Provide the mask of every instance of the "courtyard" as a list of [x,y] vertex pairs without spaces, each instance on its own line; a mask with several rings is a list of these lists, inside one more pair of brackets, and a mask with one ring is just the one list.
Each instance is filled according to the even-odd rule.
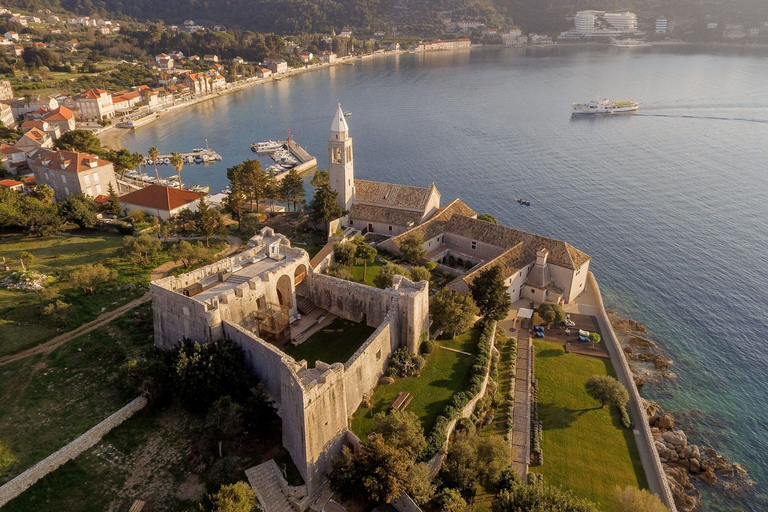
[[306,360],[309,368],[314,368],[317,360],[330,364],[338,362],[345,363],[363,344],[375,330],[363,323],[357,323],[337,318],[328,325],[321,328],[312,334],[302,343],[296,346],[288,345],[284,348],[285,352],[297,361]]

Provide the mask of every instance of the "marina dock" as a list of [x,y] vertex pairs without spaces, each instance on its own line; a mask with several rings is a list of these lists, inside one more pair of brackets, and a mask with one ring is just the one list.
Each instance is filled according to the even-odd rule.
[[[316,158],[311,155],[294,140],[287,140],[269,141],[270,146],[268,148],[258,148],[257,145],[266,143],[252,143],[251,150],[260,155],[270,155],[278,163],[284,163],[284,160],[279,160],[275,155],[280,152],[284,153],[287,151],[295,160],[289,163],[280,170],[281,165],[271,166],[278,169],[276,172],[275,177],[278,181],[282,180],[291,170],[295,170],[299,174],[308,172],[316,168],[317,164]],[[268,173],[271,168],[267,168]]]

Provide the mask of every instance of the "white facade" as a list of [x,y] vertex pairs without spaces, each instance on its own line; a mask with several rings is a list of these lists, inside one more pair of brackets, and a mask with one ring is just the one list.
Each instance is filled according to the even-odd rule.
[[586,33],[590,33],[595,29],[598,16],[603,14],[603,11],[587,10],[577,12],[574,20],[575,24],[575,28],[577,32]]
[[355,196],[354,183],[354,172],[352,139],[349,135],[349,129],[342,110],[340,103],[331,128],[331,138],[328,143],[329,151],[329,176],[331,187],[338,192],[338,203],[343,209],[348,211],[351,207]]
[[84,93],[77,97],[76,101],[78,110],[78,117],[84,120],[91,121],[96,121],[113,118],[115,114],[115,110],[111,95],[105,91],[96,89]]
[[628,12],[614,13],[608,13],[604,14],[603,19],[607,23],[613,28],[623,31],[633,31],[637,30],[637,15],[634,13],[626,11]]
[[655,32],[658,34],[666,34],[668,29],[668,24],[666,19],[662,18],[657,20],[656,19],[655,28]]

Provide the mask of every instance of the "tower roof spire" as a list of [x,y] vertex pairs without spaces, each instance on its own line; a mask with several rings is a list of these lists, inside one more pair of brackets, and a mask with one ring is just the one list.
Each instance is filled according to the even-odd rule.
[[331,128],[332,132],[348,132],[349,130],[343,111],[339,102],[337,112],[334,118]]

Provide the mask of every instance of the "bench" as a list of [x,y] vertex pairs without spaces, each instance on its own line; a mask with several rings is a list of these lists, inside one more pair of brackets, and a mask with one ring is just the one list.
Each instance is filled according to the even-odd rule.
[[390,406],[390,410],[400,411],[405,410],[412,400],[413,396],[407,392],[400,392]]
[[128,512],[141,512],[144,506],[145,506],[145,502],[140,500],[135,500]]

